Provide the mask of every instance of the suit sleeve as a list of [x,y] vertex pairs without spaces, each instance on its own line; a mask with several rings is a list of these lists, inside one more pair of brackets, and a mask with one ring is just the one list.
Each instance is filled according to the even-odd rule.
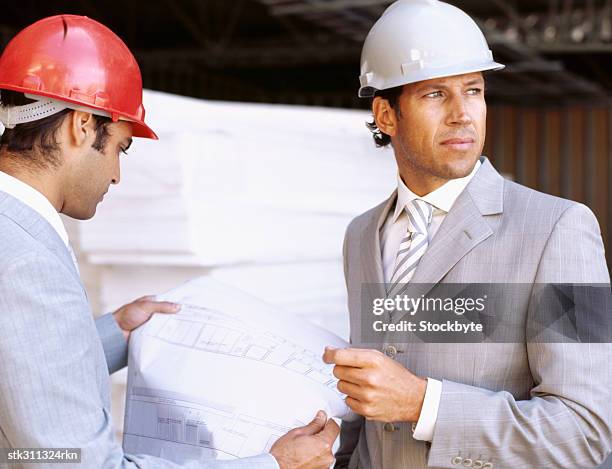
[[109,374],[111,374],[127,366],[127,353],[128,349],[127,342],[121,330],[115,320],[112,313],[107,313],[96,319],[95,323],[98,334],[103,347]]
[[[276,462],[270,454],[235,461],[214,461],[208,464],[192,462],[182,466],[154,457],[124,454],[115,437],[110,416],[107,372],[100,364],[104,358],[98,335],[84,294],[77,281],[72,281],[67,272],[53,257],[35,253],[29,253],[13,261],[10,268],[0,272],[0,390],[0,429],[3,437],[12,448],[81,448],[81,467],[94,468],[186,468],[227,469],[253,467],[263,469],[279,469]],[[24,464],[14,467],[36,469],[40,464]],[[45,464],[49,468],[65,469],[65,464]]]
[[[454,457],[478,457],[490,461],[495,469],[517,467],[593,468],[602,463],[611,450],[611,409],[610,404],[612,348],[609,343],[546,343],[526,342],[529,363],[534,383],[528,399],[518,401],[508,392],[498,392],[444,380],[439,411],[428,461],[431,466],[450,468]],[[545,247],[539,263],[535,284],[564,283],[605,284],[609,293],[609,278],[599,226],[593,214],[584,205],[574,204],[563,213],[557,222]],[[529,308],[527,322],[537,312]]]
[[[364,417],[360,417],[354,421],[345,421],[341,422],[340,441],[339,447],[335,455],[336,462],[334,468],[339,469],[346,468],[355,449],[356,448],[364,421]],[[343,244],[343,260],[345,280],[348,289],[348,229]]]

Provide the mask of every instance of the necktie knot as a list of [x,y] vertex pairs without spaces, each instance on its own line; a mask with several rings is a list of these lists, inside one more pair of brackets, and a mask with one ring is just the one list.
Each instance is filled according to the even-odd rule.
[[406,205],[405,209],[409,219],[408,226],[408,231],[415,233],[426,234],[432,219],[433,209],[432,205],[421,199],[415,199]]

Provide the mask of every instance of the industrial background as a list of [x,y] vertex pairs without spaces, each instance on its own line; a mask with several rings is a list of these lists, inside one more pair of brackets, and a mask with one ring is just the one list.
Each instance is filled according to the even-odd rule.
[[[119,8],[111,0],[47,1],[25,0],[5,3],[0,20],[1,47],[21,28],[42,17],[59,13],[84,14],[100,21],[118,33],[135,53],[142,69],[145,88],[206,99],[356,108],[364,108],[368,104],[356,98],[360,49],[368,29],[391,1],[383,0],[189,0],[127,1]],[[504,71],[487,75],[487,97],[490,108],[486,153],[501,172],[527,186],[588,204],[598,217],[608,252],[612,243],[612,144],[610,137],[612,126],[612,0],[459,0],[450,2],[470,13],[483,28],[497,60],[508,65]]]
[[[3,3],[0,13],[0,50],[22,28],[43,17],[63,13],[88,15],[108,26],[128,44],[141,66],[145,88],[163,93],[145,92],[147,119],[160,136],[159,142],[138,142],[122,164],[122,184],[111,192],[92,221],[80,223],[65,219],[94,312],[111,311],[141,295],[158,293],[196,276],[207,275],[252,293],[290,313],[298,314],[347,338],[346,296],[340,257],[343,231],[352,217],[387,197],[395,185],[395,166],[391,151],[375,149],[364,125],[369,102],[357,99],[360,51],[366,33],[391,0],[130,0],[120,3],[109,0],[22,0]],[[485,153],[503,175],[533,188],[587,204],[597,216],[606,246],[608,265],[612,266],[612,0],[459,0],[449,2],[467,11],[482,26],[497,61],[507,64],[503,71],[486,74],[489,111]],[[113,374],[113,418],[121,439],[126,372]]]
[[[204,99],[355,108],[364,108],[368,104],[356,98],[360,49],[366,33],[390,1],[382,0],[203,0],[127,1],[119,8],[111,0],[48,1],[25,0],[5,3],[0,18],[0,44],[1,48],[18,30],[39,18],[58,13],[84,14],[100,21],[118,33],[135,52],[147,88]],[[450,2],[469,12],[483,28],[497,60],[508,65],[504,71],[487,75],[487,95],[490,108],[486,153],[501,171],[524,185],[588,204],[598,217],[608,252],[612,243],[612,141],[612,108],[609,101],[612,88],[612,0],[459,0]]]

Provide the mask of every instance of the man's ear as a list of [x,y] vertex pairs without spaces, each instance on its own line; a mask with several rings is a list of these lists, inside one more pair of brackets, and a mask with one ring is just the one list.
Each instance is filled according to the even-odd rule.
[[75,146],[80,147],[85,145],[90,146],[89,142],[95,139],[95,118],[91,113],[80,111],[73,111],[68,119],[70,143]]
[[395,111],[391,106],[388,100],[377,95],[373,100],[372,104],[372,108],[374,119],[379,130],[391,137],[395,136],[397,132],[397,116]]

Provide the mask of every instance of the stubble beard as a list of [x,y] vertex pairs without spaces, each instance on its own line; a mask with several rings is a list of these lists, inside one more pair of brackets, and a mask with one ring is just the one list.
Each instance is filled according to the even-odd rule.
[[[478,158],[478,156],[470,158],[470,164],[463,165],[443,164],[438,164],[435,156],[431,158],[413,158],[406,148],[403,141],[399,139],[400,145],[400,154],[398,159],[398,164],[401,174],[403,169],[415,175],[422,177],[427,177],[439,183],[443,183],[450,180],[466,177],[471,173]],[[427,162],[429,164],[422,164],[421,161]]]

